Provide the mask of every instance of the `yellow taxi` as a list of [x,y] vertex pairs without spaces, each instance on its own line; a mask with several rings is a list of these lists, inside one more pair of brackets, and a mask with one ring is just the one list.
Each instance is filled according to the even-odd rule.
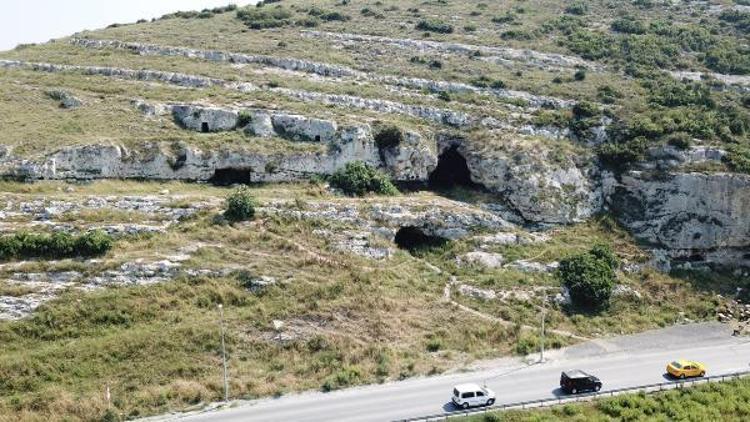
[[701,363],[693,361],[683,360],[678,360],[672,362],[667,365],[667,372],[674,377],[682,379],[689,377],[703,377],[706,372],[705,366]]

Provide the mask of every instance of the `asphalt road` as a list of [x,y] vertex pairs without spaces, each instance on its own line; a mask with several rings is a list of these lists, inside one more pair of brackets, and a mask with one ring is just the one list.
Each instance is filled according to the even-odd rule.
[[467,382],[484,383],[498,394],[498,404],[557,397],[560,372],[567,369],[581,369],[598,376],[604,384],[603,391],[666,381],[665,366],[669,361],[681,358],[697,360],[706,364],[709,376],[750,369],[750,339],[731,337],[728,327],[718,324],[697,324],[669,328],[637,335],[590,342],[549,353],[546,363],[528,365],[517,359],[506,359],[483,363],[472,371],[338,391],[331,393],[308,393],[234,404],[233,408],[188,415],[170,415],[150,420],[163,420],[227,422],[268,421],[389,421],[438,413],[454,410],[449,398],[454,384]]

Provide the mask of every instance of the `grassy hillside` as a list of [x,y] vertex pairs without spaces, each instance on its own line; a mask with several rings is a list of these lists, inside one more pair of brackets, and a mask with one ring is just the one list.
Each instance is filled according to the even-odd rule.
[[[255,220],[230,225],[220,217],[231,189],[199,184],[111,181],[85,183],[0,181],[0,235],[105,229],[113,233],[113,250],[95,258],[7,259],[0,268],[0,421],[81,420],[132,418],[185,409],[222,398],[218,305],[225,307],[231,398],[258,398],[306,390],[326,390],[459,370],[477,360],[536,351],[539,307],[548,306],[549,344],[557,348],[582,340],[713,318],[731,305],[738,286],[750,287],[742,274],[705,273],[663,274],[647,268],[648,252],[605,214],[579,224],[553,228],[540,235],[515,226],[498,231],[539,241],[487,243],[481,238],[496,233],[477,223],[464,238],[410,251],[394,244],[388,217],[434,212],[438,221],[493,215],[499,198],[479,190],[412,191],[389,197],[345,198],[315,179],[311,183],[251,186],[250,192],[260,203]],[[163,142],[184,142],[207,150],[240,149],[268,154],[326,153],[326,145],[250,136],[240,130],[202,134],[181,128],[170,115],[147,116],[133,104],[199,103],[224,107],[273,109],[347,123],[368,123],[416,131],[428,138],[442,132],[463,137],[479,151],[532,154],[536,151],[593,161],[594,152],[613,168],[644,159],[647,147],[666,144],[720,146],[730,152],[725,162],[690,170],[750,172],[750,80],[748,12],[738,1],[683,2],[590,0],[378,0],[281,0],[246,8],[174,14],[158,19],[88,31],[41,45],[25,45],[0,54],[0,60],[75,66],[54,73],[31,65],[0,65],[0,147],[10,146],[16,159],[36,159],[66,146],[114,143],[135,151]],[[530,262],[543,268],[598,244],[610,245],[623,263],[616,280],[629,294],[618,296],[601,313],[583,312],[552,301],[562,288],[553,271],[526,270],[505,264]],[[747,412],[740,400],[747,389],[744,381],[732,387],[712,387],[651,398],[633,397],[529,415],[500,415],[526,420],[640,417],[624,399],[666,416],[679,393],[700,400],[722,393],[728,404],[705,416],[743,419]],[[409,114],[325,102],[312,94],[465,113],[477,122],[460,128]],[[600,145],[519,133],[521,127],[566,129],[580,135],[603,121],[610,122],[610,142]],[[211,84],[191,88],[169,80],[104,76],[91,67],[160,71],[213,79]],[[465,262],[472,251],[503,256],[504,265],[494,268]],[[152,44],[140,55],[133,45],[95,47],[72,42],[80,39]],[[211,50],[256,56],[250,63],[238,63]],[[281,57],[315,62],[290,70],[277,63]],[[60,89],[82,102],[77,108],[61,108]],[[460,292],[461,285],[497,294],[494,300]],[[668,72],[700,72],[694,82]],[[112,414],[108,414],[103,391],[112,391]],[[460,305],[483,315],[461,311]]]

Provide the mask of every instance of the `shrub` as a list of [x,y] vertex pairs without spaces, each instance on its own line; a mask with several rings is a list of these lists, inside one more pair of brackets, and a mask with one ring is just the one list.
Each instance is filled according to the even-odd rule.
[[82,236],[76,238],[74,242],[74,247],[79,255],[84,256],[95,256],[102,255],[111,249],[113,245],[113,241],[111,237],[102,231],[97,230],[92,232],[87,233]]
[[113,244],[112,238],[107,234],[101,231],[94,231],[82,235],[76,236],[63,232],[58,232],[51,234],[18,233],[13,235],[0,237],[0,260],[6,260],[28,258],[65,258],[98,256],[104,254],[112,248]]
[[645,24],[641,21],[631,16],[626,16],[614,20],[611,25],[611,29],[617,32],[629,34],[642,34],[646,33],[647,28]]
[[506,12],[505,14],[496,16],[492,18],[492,22],[494,23],[501,24],[506,24],[511,23],[516,20],[516,16],[511,12]]
[[692,143],[692,138],[689,134],[682,132],[679,132],[672,134],[667,137],[667,144],[682,150],[686,150],[689,149]]
[[609,302],[616,278],[615,271],[618,265],[618,261],[611,249],[607,246],[597,245],[587,252],[569,257],[561,261],[557,274],[558,278],[569,290],[573,304],[577,307],[588,310],[598,310],[606,307]]
[[623,142],[606,143],[599,146],[597,152],[600,159],[605,165],[615,168],[620,168],[634,162],[640,161],[644,159],[648,144],[647,138],[641,137],[637,137],[630,140]]
[[588,5],[581,1],[577,1],[566,7],[565,12],[572,15],[584,15],[588,13]]
[[579,69],[575,72],[574,76],[574,80],[579,81],[584,81],[586,78],[586,73],[585,69]]
[[404,135],[400,128],[394,125],[390,125],[379,128],[374,135],[374,139],[379,149],[386,149],[399,146],[404,140]]
[[261,7],[251,8],[253,7],[244,8],[237,11],[236,16],[249,27],[253,29],[275,28],[292,24],[292,13],[280,6],[269,10],[269,9]]
[[240,111],[238,116],[237,127],[239,128],[243,128],[249,124],[252,123],[252,116],[249,112],[245,111]]
[[308,15],[316,17],[324,21],[346,21],[351,20],[349,16],[336,11],[328,11],[313,7],[308,11]]
[[596,60],[609,57],[614,53],[613,49],[616,44],[614,39],[608,35],[597,32],[592,32],[584,30],[577,30],[568,37],[567,45],[570,50],[584,58],[590,60]]
[[357,383],[361,377],[361,372],[359,368],[353,366],[349,366],[339,370],[325,381],[321,389],[325,392],[329,392],[338,389],[351,386]]
[[416,29],[432,32],[441,33],[445,33],[445,34],[454,32],[453,26],[441,20],[435,19],[423,19],[416,24]]
[[363,196],[368,193],[372,193],[386,195],[394,195],[398,193],[397,189],[387,177],[372,167],[360,161],[354,161],[346,164],[344,168],[337,171],[331,176],[330,181],[331,185],[336,188],[341,190],[346,194],[352,196]]
[[725,160],[730,167],[735,171],[750,174],[750,147],[738,145],[734,145],[728,149],[728,153]]
[[229,221],[232,222],[246,221],[254,218],[255,214],[256,201],[246,186],[242,186],[229,195],[226,201],[226,209],[223,216]]

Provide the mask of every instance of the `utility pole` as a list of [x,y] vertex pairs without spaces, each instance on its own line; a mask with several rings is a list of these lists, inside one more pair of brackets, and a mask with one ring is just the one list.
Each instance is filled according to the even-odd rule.
[[228,402],[229,393],[227,361],[226,357],[225,338],[224,318],[223,311],[223,305],[219,303],[218,307],[220,312],[221,342],[223,365],[224,396],[224,401]]
[[545,360],[544,356],[545,342],[545,330],[546,308],[546,296],[543,300],[541,316],[541,325],[540,348],[540,363],[544,363]]

